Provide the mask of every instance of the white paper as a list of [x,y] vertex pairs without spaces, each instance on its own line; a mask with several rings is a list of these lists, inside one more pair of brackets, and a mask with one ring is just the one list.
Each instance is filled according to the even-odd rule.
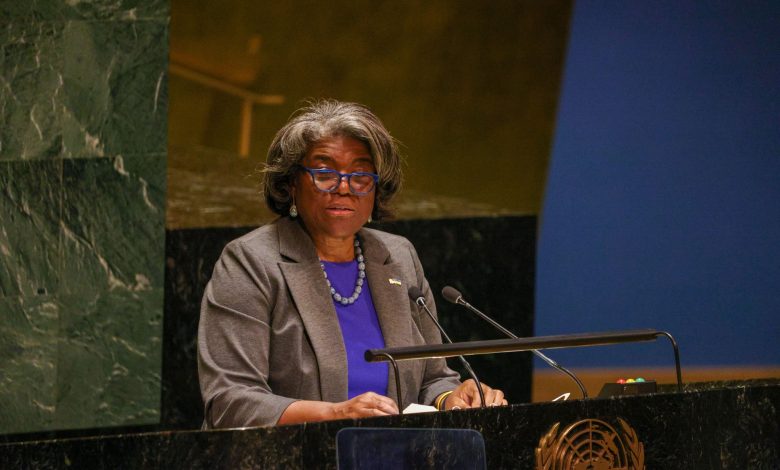
[[412,403],[403,410],[403,414],[408,414],[425,412],[429,412],[438,411],[435,407],[431,406]]

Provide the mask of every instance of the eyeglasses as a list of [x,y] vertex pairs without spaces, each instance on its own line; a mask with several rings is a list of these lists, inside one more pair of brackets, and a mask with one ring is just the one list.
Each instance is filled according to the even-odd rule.
[[352,194],[363,196],[373,191],[379,178],[378,174],[365,172],[340,173],[336,170],[324,168],[310,168],[301,166],[302,169],[309,173],[316,189],[322,192],[332,193],[336,191],[340,184],[343,178],[347,178],[348,186]]

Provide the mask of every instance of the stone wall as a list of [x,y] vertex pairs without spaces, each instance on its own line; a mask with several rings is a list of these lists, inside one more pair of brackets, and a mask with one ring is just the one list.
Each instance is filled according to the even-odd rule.
[[0,433],[10,433],[151,423],[159,422],[167,136],[167,69],[169,8],[167,0],[128,0],[34,1],[0,0],[0,402]]

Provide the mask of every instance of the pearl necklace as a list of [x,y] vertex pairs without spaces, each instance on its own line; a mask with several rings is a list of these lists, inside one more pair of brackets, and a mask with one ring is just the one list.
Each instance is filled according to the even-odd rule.
[[354,243],[355,258],[358,264],[358,275],[353,293],[350,297],[345,297],[338,293],[329,280],[322,260],[320,263],[325,279],[331,295],[335,301],[343,305],[351,305],[358,299],[362,291],[362,287],[365,281],[365,265],[359,240],[356,235]]

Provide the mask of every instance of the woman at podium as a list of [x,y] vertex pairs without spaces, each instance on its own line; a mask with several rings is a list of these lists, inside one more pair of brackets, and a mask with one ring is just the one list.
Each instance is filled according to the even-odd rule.
[[[409,287],[421,289],[429,307],[435,304],[415,249],[406,238],[363,227],[366,223],[390,216],[389,203],[401,185],[401,164],[396,142],[375,115],[363,105],[322,100],[298,111],[276,135],[270,147],[264,172],[264,201],[279,218],[229,243],[216,264],[202,301],[198,340],[199,379],[205,407],[205,428],[246,427],[399,414],[396,400],[401,392],[404,403],[418,403],[444,409],[480,406],[480,398],[474,381],[461,382],[443,359],[400,362],[401,390],[397,390],[387,363],[367,363],[362,356],[367,349],[441,343],[440,333],[432,322],[407,297]],[[483,385],[486,406],[506,404],[502,391]]]

